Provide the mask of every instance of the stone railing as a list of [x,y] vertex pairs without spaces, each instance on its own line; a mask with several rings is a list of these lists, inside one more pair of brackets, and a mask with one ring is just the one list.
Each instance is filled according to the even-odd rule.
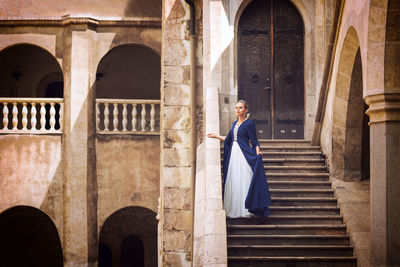
[[63,98],[16,98],[2,97],[0,100],[0,117],[1,121],[0,134],[19,133],[38,134],[61,133],[63,128],[62,117],[63,119]]
[[160,133],[160,100],[148,100],[126,99],[96,99],[96,127],[97,133],[104,134],[152,134],[156,135]]

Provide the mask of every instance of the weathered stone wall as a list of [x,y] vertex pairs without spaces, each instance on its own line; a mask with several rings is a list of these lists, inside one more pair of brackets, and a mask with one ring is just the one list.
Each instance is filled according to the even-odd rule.
[[161,85],[162,113],[161,154],[161,199],[162,207],[161,214],[159,243],[161,256],[159,266],[189,266],[192,256],[193,206],[192,206],[194,185],[192,185],[191,172],[190,153],[190,143],[191,133],[190,120],[196,117],[190,118],[190,88],[191,82],[195,79],[197,109],[197,116],[199,122],[197,139],[201,141],[200,135],[204,134],[202,124],[202,78],[202,26],[201,22],[202,14],[202,8],[201,1],[195,1],[196,36],[193,42],[196,47],[195,51],[196,65],[193,77],[190,76],[190,35],[189,28],[190,12],[189,5],[183,0],[163,1],[163,23],[162,56],[161,60],[162,68]]
[[96,168],[98,192],[98,230],[100,230],[105,220],[114,212],[122,208],[130,206],[139,206],[147,208],[157,213],[158,209],[160,165],[160,136],[100,135],[96,137]]
[[39,209],[46,213],[53,221],[57,228],[61,241],[63,236],[63,201],[62,197],[63,185],[63,175],[61,163],[61,136],[44,136],[22,135],[0,135],[0,144],[0,213],[14,206],[23,205],[34,207]]

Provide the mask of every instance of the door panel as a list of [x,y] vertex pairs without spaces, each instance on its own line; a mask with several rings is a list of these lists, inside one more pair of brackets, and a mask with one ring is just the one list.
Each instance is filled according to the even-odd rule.
[[270,78],[270,51],[270,26],[269,19],[270,21],[269,1],[253,1],[246,9],[240,18],[238,30],[238,82],[239,86],[238,99],[243,99],[248,102],[252,120],[256,122],[256,129],[259,138],[271,138],[271,130],[270,93],[271,89]]
[[304,58],[303,53],[304,49],[303,44],[303,27],[302,18],[290,1],[274,1],[274,79],[275,83],[274,90],[274,115],[275,122],[274,137],[278,139],[295,139],[304,138]]
[[261,0],[255,0],[246,7],[239,21],[238,30],[238,98],[248,101],[252,120],[256,123],[258,138],[270,138],[287,139],[304,138],[304,44],[304,34],[303,23],[300,15],[292,3],[288,0],[271,1]]

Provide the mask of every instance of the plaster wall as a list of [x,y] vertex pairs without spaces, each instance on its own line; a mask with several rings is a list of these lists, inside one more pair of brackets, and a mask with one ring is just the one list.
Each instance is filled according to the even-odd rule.
[[63,187],[63,175],[61,165],[61,136],[19,135],[0,135],[0,144],[0,213],[12,207],[19,205],[24,205],[34,207],[43,211],[52,219],[56,226],[61,240],[63,233],[63,201],[62,197]]
[[129,206],[139,206],[147,208],[157,213],[158,211],[158,202],[160,186],[160,136],[154,136],[98,135],[96,139],[96,168],[98,188],[98,229],[99,233],[104,222],[111,214],[120,209]]

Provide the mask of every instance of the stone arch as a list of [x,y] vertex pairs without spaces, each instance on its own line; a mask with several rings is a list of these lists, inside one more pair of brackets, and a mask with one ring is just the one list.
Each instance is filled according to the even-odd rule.
[[[144,255],[135,255],[138,256],[144,257],[144,266],[157,266],[157,226],[156,213],[149,209],[137,206],[133,206],[120,209],[109,216],[101,228],[99,240],[99,266],[110,266],[103,263],[107,261],[111,263],[110,259],[105,258],[103,253],[107,251],[107,247],[111,252],[112,266],[121,266],[123,258],[126,262],[126,254],[122,255],[124,250],[124,252],[132,250],[139,242],[130,242],[133,236],[135,241],[141,241],[143,244],[143,251]],[[138,263],[142,260],[138,259]]]
[[332,155],[330,171],[334,177],[343,180],[360,180],[363,175],[365,179],[369,174],[369,166],[364,166],[364,174],[362,171],[362,158],[366,159],[367,155],[369,156],[369,142],[366,140],[368,136],[366,132],[370,130],[366,127],[368,120],[364,114],[366,107],[362,97],[363,87],[361,54],[359,41],[356,30],[351,26],[347,32],[342,46],[336,79],[336,86],[333,107],[332,138]]
[[[43,85],[43,81],[47,78],[52,77],[51,81],[47,79],[48,84],[52,82],[59,82],[63,84],[63,73],[60,65],[56,58],[47,50],[39,46],[25,43],[18,43],[8,47],[0,51],[0,69],[1,73],[0,78],[0,95],[7,97],[13,96],[24,97],[45,97],[45,90],[40,90],[40,88],[47,85]],[[52,73],[56,75],[50,76]]]
[[160,99],[161,60],[159,54],[151,48],[143,45],[133,44],[125,44],[113,48],[102,58],[98,65],[96,75],[96,98],[115,98],[138,99]]
[[55,266],[63,266],[63,254],[58,232],[55,225],[49,216],[39,209],[28,206],[16,206],[6,210],[0,214],[0,251],[1,263],[5,266]]

